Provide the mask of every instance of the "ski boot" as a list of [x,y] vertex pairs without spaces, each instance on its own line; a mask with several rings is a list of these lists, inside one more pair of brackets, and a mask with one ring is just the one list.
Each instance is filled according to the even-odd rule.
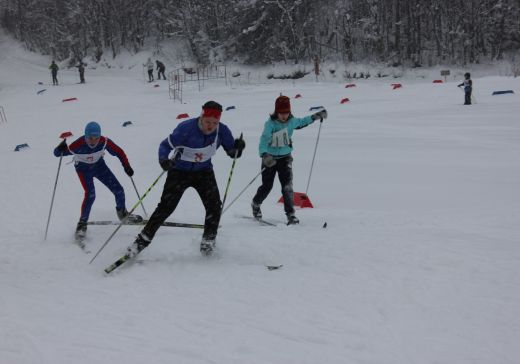
[[203,237],[200,246],[200,251],[203,256],[207,256],[211,255],[214,249],[215,245],[215,238],[207,238]]
[[257,204],[253,201],[251,204],[253,217],[256,219],[262,219],[262,213],[260,208],[260,204]]
[[127,208],[120,209],[116,208],[117,215],[120,221],[122,221],[126,219],[126,223],[134,224],[138,224],[142,222],[143,220],[142,216],[135,214],[131,214],[125,209]]
[[75,237],[77,241],[81,241],[85,238],[86,234],[87,226],[87,222],[79,221],[77,225],[75,233]]
[[135,241],[127,249],[127,253],[130,257],[134,257],[150,244],[150,240],[145,234],[141,233],[139,233]]
[[292,225],[299,224],[299,219],[296,217],[294,212],[291,212],[286,214],[287,218],[287,225]]

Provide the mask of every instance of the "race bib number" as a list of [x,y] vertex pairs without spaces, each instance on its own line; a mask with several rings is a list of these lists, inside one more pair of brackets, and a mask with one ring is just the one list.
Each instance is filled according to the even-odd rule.
[[284,147],[289,145],[290,143],[287,127],[272,134],[271,146],[274,147]]

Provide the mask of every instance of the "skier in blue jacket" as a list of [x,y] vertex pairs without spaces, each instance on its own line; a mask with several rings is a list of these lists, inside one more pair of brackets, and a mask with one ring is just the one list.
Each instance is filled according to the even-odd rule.
[[240,158],[245,145],[243,139],[234,139],[230,129],[220,121],[222,106],[214,101],[209,101],[202,106],[202,116],[181,122],[167,138],[160,143],[158,155],[159,163],[162,169],[168,172],[160,202],[147,223],[132,245],[128,248],[128,252],[133,256],[148,246],[162,223],[173,213],[186,189],[192,187],[196,190],[200,197],[206,211],[204,229],[200,250],[203,255],[210,255],[214,247],[222,206],[211,159],[216,153],[217,149],[222,146],[230,158]]
[[90,212],[96,196],[94,183],[93,179],[96,178],[107,187],[108,187],[115,197],[117,215],[120,220],[127,219],[127,221],[135,223],[142,221],[142,217],[138,215],[129,214],[125,206],[125,195],[124,190],[120,183],[106,164],[104,158],[105,151],[118,158],[122,164],[125,172],[129,177],[133,176],[134,172],[123,150],[110,139],[101,135],[101,126],[96,122],[92,121],[87,124],[85,128],[85,134],[69,145],[64,140],[53,150],[56,157],[72,155],[75,163],[75,168],[84,191],[84,198],[81,207],[81,215],[76,230],[76,238],[81,239],[85,236]]
[[295,214],[293,195],[293,182],[292,163],[293,159],[291,153],[293,149],[292,142],[292,134],[295,129],[300,129],[307,126],[318,119],[325,119],[328,112],[324,109],[312,115],[301,118],[297,118],[292,115],[291,110],[290,99],[286,96],[279,96],[275,102],[275,111],[264,124],[264,129],[260,139],[259,148],[259,154],[262,159],[262,183],[253,199],[251,204],[254,218],[262,219],[262,214],[260,206],[272,189],[276,172],[278,175],[282,189],[282,193],[284,200],[284,208],[288,224],[298,224],[299,221]]
[[464,76],[465,78],[463,82],[458,85],[458,87],[464,87],[465,99],[464,105],[471,105],[472,86],[473,86],[470,73],[468,71]]

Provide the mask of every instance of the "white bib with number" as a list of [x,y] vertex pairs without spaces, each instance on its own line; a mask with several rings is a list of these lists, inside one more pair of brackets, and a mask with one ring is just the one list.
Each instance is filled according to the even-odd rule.
[[290,145],[290,139],[288,133],[288,129],[284,128],[272,134],[271,145],[271,147],[284,147]]
[[75,165],[80,162],[88,164],[93,164],[98,162],[105,154],[105,150],[107,142],[106,140],[102,148],[102,149],[96,152],[87,154],[74,154],[73,160],[75,163]]
[[180,160],[196,163],[205,162],[210,159],[216,154],[219,128],[217,127],[215,140],[212,144],[205,147],[199,148],[194,148],[183,146],[178,146],[174,149],[181,152]]

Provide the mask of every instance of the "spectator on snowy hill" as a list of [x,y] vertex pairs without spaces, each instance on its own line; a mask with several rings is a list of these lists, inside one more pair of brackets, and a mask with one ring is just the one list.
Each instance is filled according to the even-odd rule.
[[85,68],[83,63],[80,59],[79,65],[75,66],[78,68],[80,79],[80,83],[84,84],[85,82],[84,74],[85,70]]
[[292,115],[289,96],[279,96],[275,102],[275,111],[264,124],[263,132],[260,138],[259,149],[259,154],[262,159],[262,183],[252,201],[252,208],[253,216],[258,219],[262,219],[262,214],[260,206],[270,192],[273,186],[275,176],[278,172],[278,176],[282,189],[282,193],[284,201],[284,208],[288,224],[298,224],[299,221],[295,214],[293,195],[292,150],[292,142],[291,138],[294,130],[303,128],[314,122],[315,120],[327,118],[327,111],[324,109],[309,116],[302,118],[297,118]]
[[149,78],[149,82],[153,82],[154,80],[153,74],[154,66],[153,62],[152,62],[151,58],[148,58],[147,62],[144,64],[142,65],[147,68]]
[[160,80],[162,74],[163,79],[166,80],[165,73],[165,65],[161,62],[158,60],[156,60],[157,68],[158,73],[157,74],[158,80]]
[[187,188],[192,187],[196,190],[201,199],[206,211],[204,229],[200,249],[202,255],[209,255],[213,251],[221,214],[222,205],[211,159],[216,153],[217,149],[222,146],[230,158],[240,158],[246,143],[241,139],[234,139],[230,129],[220,121],[222,106],[214,101],[208,101],[202,107],[201,116],[181,122],[166,139],[161,142],[159,148],[159,163],[162,169],[167,172],[167,178],[163,190],[160,202],[147,223],[137,237],[134,243],[128,247],[128,253],[133,257],[149,245],[161,225],[175,210],[180,200]]
[[123,150],[110,139],[101,135],[101,126],[96,122],[92,121],[87,124],[85,128],[85,134],[69,145],[63,140],[54,150],[54,155],[58,157],[72,155],[76,171],[84,191],[84,198],[81,207],[81,215],[76,230],[76,239],[80,240],[85,237],[90,211],[96,196],[93,178],[96,178],[107,187],[108,187],[115,197],[117,217],[122,221],[124,220],[136,223],[142,221],[142,217],[138,215],[129,214],[125,206],[125,195],[124,190],[120,183],[106,164],[103,157],[106,151],[119,159],[123,166],[125,172],[129,177],[133,176],[134,172]]
[[59,68],[57,64],[56,65],[54,59],[49,67],[50,68],[52,77],[53,85],[58,85],[57,73],[58,73]]
[[459,83],[458,87],[464,86],[465,100],[464,105],[471,105],[472,85],[472,81],[470,77],[471,77],[469,72],[468,72],[463,76],[465,77],[464,81],[460,84]]

